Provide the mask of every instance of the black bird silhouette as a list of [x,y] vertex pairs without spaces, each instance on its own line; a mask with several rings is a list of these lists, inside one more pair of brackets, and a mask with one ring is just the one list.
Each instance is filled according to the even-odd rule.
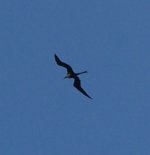
[[73,86],[77,89],[83,94],[89,98],[92,99],[85,91],[81,86],[81,82],[78,76],[79,75],[85,73],[87,73],[87,71],[76,73],[74,72],[71,66],[61,61],[55,53],[54,57],[55,55],[55,60],[58,65],[63,67],[67,69],[67,76],[63,77],[66,78],[74,78],[74,82]]

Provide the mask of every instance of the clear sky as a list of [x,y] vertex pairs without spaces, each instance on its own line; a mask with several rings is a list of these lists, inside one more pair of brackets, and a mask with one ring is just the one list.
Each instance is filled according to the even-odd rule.
[[[150,0],[144,0],[63,0],[1,0],[0,3],[0,154],[3,155],[111,155],[150,155]],[[82,82],[82,86],[93,99],[93,101],[79,93],[72,85],[73,79],[65,80],[63,78],[66,74],[66,70],[56,65],[54,58],[55,53],[64,61],[71,65],[76,72],[87,70],[88,74],[81,75]]]

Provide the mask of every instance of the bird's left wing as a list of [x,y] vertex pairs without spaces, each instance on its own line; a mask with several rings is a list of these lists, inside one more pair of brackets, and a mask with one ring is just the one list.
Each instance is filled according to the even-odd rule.
[[61,61],[55,53],[54,57],[55,55],[55,60],[58,65],[66,68],[68,73],[69,71],[70,73],[74,71],[73,70],[70,65],[67,64]]

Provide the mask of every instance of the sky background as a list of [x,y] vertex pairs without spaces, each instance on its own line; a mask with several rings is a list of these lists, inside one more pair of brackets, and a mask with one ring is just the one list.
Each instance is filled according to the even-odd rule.
[[[150,155],[150,0],[88,0],[27,0],[1,0],[0,3],[0,154],[3,155],[111,155]],[[72,86],[73,80],[64,80],[63,78],[66,74],[66,70],[56,65],[54,58],[55,53],[65,62],[71,65],[76,72],[87,70],[88,74],[81,75],[82,82],[82,86],[93,99],[92,100],[84,96]]]

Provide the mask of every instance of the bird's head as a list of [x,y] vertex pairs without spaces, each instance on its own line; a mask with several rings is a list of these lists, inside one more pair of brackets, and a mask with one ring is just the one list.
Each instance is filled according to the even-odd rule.
[[64,79],[69,78],[70,78],[70,74],[68,73],[64,78]]
[[64,79],[68,78],[68,76],[65,76]]

